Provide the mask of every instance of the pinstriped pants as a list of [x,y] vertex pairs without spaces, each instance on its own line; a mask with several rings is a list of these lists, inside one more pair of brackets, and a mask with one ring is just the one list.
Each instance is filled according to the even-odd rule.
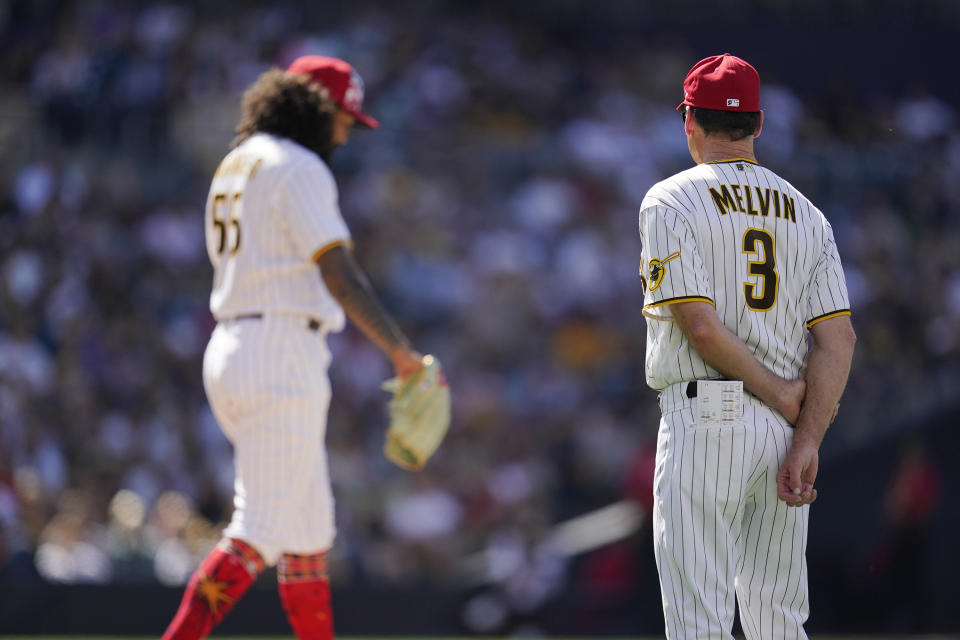
[[809,612],[805,553],[809,507],[789,508],[777,496],[775,476],[791,442],[792,430],[779,413],[745,393],[743,422],[733,427],[697,427],[695,419],[696,400],[685,397],[686,383],[669,386],[660,395],[662,415],[658,437],[654,491],[654,545],[661,587],[667,639],[731,639],[736,600],[740,608],[741,625],[749,640],[807,639],[802,626]]
[[234,512],[223,536],[243,539],[257,548],[271,566],[282,553],[316,553],[331,548],[334,537],[334,504],[330,484],[324,440],[331,391],[327,372],[331,358],[323,333],[306,330],[307,318],[270,316],[259,320],[239,320],[217,324],[204,355],[203,377],[205,389],[219,426],[234,446],[235,478]]

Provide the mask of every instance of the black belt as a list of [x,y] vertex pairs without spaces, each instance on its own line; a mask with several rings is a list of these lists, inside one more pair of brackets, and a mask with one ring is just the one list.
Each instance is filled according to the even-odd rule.
[[[698,380],[694,380],[687,383],[686,390],[686,396],[691,399],[696,398],[698,394],[697,385]],[[729,380],[725,378],[719,379],[708,379],[711,381],[715,380],[720,381]]]
[[[241,314],[223,319],[227,322],[241,320],[261,320],[265,317],[263,313],[249,313],[245,314]],[[306,329],[316,332],[322,327],[322,323],[314,318],[307,318]]]

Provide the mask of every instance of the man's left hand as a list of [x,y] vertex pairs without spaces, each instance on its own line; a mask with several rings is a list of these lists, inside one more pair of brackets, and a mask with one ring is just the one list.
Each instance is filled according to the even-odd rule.
[[777,481],[778,497],[788,505],[797,507],[814,502],[817,497],[817,490],[813,487],[818,471],[818,447],[795,438],[793,443],[777,475]]

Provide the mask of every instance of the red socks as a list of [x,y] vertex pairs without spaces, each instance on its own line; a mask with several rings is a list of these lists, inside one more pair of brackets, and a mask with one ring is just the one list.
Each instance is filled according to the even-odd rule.
[[332,640],[334,636],[332,612],[328,577],[326,571],[325,553],[307,555],[284,554],[277,564],[279,594],[288,619],[298,640]]
[[[264,560],[254,548],[239,539],[223,539],[203,561],[190,580],[176,615],[161,640],[202,640],[221,621],[243,595],[264,568]],[[283,554],[277,565],[279,594],[289,622],[299,640],[333,640],[333,625],[329,583],[326,571],[325,553],[308,555]]]
[[224,538],[204,560],[189,581],[177,613],[161,640],[199,640],[209,634],[213,627],[220,623],[253,582],[264,567],[264,560],[254,548],[240,540]]

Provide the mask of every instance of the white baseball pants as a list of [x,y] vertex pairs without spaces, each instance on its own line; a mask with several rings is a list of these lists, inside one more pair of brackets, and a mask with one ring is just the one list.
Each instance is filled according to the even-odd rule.
[[809,612],[806,562],[805,557],[809,507],[789,508],[777,498],[776,475],[793,438],[792,429],[779,414],[745,392],[743,422],[733,427],[697,427],[695,417],[696,398],[686,398],[686,382],[668,387],[660,395],[662,415],[658,437],[654,491],[654,545],[661,586],[667,639],[731,639],[736,597],[740,610],[741,624],[748,640],[807,639],[803,626]]
[[270,316],[260,319],[243,319],[217,324],[205,352],[203,374],[205,390],[220,427],[234,447],[235,473],[234,513],[223,535],[244,540],[256,547],[269,565],[275,564],[281,553],[317,553],[331,548],[335,534],[334,511],[324,440],[331,391],[327,372],[331,358],[324,332],[307,330],[307,319],[300,316]]

